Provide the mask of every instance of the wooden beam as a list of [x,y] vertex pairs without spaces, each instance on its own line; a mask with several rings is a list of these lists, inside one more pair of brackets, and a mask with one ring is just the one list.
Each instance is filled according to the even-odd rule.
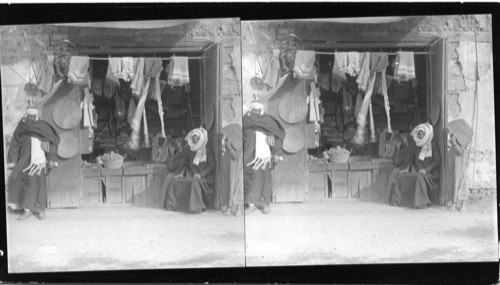
[[382,42],[378,43],[374,42],[352,42],[350,43],[343,43],[321,44],[304,44],[304,49],[309,50],[315,50],[319,51],[322,50],[324,51],[329,50],[331,51],[335,49],[352,49],[358,51],[384,49],[403,49],[405,48],[420,49],[424,50],[428,43],[414,42]]
[[193,53],[200,54],[204,51],[204,47],[163,47],[161,48],[113,48],[91,49],[79,49],[78,52],[79,55],[127,55],[138,54],[142,55],[147,54],[176,53]]

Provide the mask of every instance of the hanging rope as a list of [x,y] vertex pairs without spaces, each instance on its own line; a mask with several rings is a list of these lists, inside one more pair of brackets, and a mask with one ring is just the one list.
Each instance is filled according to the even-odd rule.
[[[476,61],[475,66],[475,84],[474,103],[472,121],[472,125],[474,128],[474,140],[473,157],[474,155],[473,162],[473,170],[475,170],[476,156],[477,137],[478,115],[478,82],[480,78],[479,77],[478,61],[477,38],[477,27],[475,23],[474,25],[474,29],[475,51],[475,57]],[[474,187],[475,183],[475,171],[473,171],[473,181],[471,186]],[[469,160],[466,161],[469,162]]]

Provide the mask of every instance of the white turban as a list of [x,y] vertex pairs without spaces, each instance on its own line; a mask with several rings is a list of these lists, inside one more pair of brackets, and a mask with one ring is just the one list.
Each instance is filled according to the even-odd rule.
[[[186,136],[185,139],[190,147],[191,151],[196,152],[195,159],[194,157],[193,164],[198,166],[200,162],[205,162],[207,158],[206,157],[206,145],[208,141],[208,138],[207,131],[203,128],[192,129]],[[199,140],[196,144],[192,142],[192,138],[196,135],[199,136]]]
[[264,104],[263,104],[259,102],[253,102],[250,104],[249,111],[255,110],[253,109],[261,110],[260,114],[263,115],[264,113]]
[[[417,146],[422,148],[419,155],[418,159],[420,160],[424,160],[428,157],[432,157],[432,147],[431,143],[433,138],[433,126],[428,123],[424,123],[415,127],[411,133],[412,136]],[[420,139],[418,138],[418,134],[419,130],[424,132],[424,137]]]
[[26,109],[24,117],[26,118],[28,115],[33,116],[33,115],[37,117],[36,118],[35,120],[38,120],[39,116],[39,111],[37,109],[33,108],[32,109],[31,107]]

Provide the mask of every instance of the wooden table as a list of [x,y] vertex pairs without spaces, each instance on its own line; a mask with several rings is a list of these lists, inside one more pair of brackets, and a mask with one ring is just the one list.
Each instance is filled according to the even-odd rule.
[[373,158],[370,156],[356,156],[350,158],[348,163],[333,163],[320,160],[316,161],[310,161],[307,163],[308,179],[308,201],[319,200],[331,198],[336,199],[357,199],[365,201],[388,203],[390,193],[387,188],[387,184],[388,178],[392,170],[392,161],[387,159]]
[[377,158],[371,159],[372,158],[367,159],[361,156],[360,158],[351,160],[349,163],[348,182],[348,192],[350,197],[359,199],[363,201],[382,202],[388,202],[390,193],[387,193],[387,181],[391,171],[392,171],[392,163],[390,160]]
[[322,200],[328,198],[328,178],[326,168],[326,163],[320,159],[316,161],[312,161],[308,162],[307,167],[308,174],[307,177],[308,182],[307,183],[308,187],[307,188],[307,200],[311,201],[318,200]]
[[167,167],[132,166],[127,166],[118,169],[102,168],[82,168],[80,172],[83,179],[80,192],[83,205],[106,203],[113,203],[130,204],[161,207],[163,203],[161,200],[161,190],[164,179],[167,174]]

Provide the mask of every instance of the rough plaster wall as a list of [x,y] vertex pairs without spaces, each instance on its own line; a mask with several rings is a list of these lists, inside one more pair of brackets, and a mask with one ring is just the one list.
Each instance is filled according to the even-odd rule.
[[224,40],[221,44],[221,66],[222,73],[221,84],[221,99],[222,127],[223,127],[229,124],[236,123],[241,124],[242,115],[241,100],[242,95],[241,90],[241,57],[240,38],[236,37],[231,40]]
[[215,20],[208,23],[203,23],[193,24],[186,36],[187,39],[212,41],[220,44],[221,82],[221,100],[220,104],[221,108],[221,113],[222,127],[234,123],[241,124],[242,113],[241,108],[241,99],[242,95],[241,80],[241,52],[240,29],[240,23],[239,19],[232,19],[228,20]]
[[[478,86],[477,127],[471,148],[471,153],[468,172],[468,181],[469,187],[474,189],[481,188],[496,188],[496,166],[495,133],[494,93],[493,84],[493,55],[492,44],[482,42],[477,44],[477,49],[479,77]],[[455,100],[451,100],[451,104],[448,105],[449,121],[460,118],[465,119],[471,125],[474,105],[475,85],[476,49],[474,42],[463,40],[450,44],[450,52],[449,67],[451,68],[449,74],[449,94],[454,94]],[[456,105],[460,106],[458,113]]]

